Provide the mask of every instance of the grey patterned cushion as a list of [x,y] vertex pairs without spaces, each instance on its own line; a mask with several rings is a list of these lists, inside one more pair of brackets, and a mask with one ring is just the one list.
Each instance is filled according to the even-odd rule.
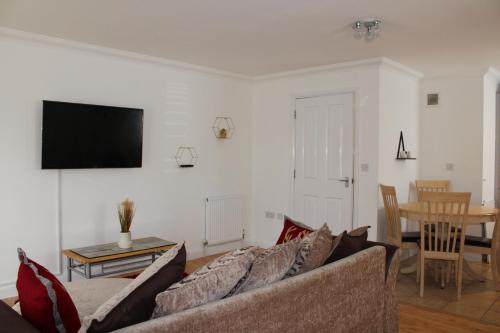
[[332,247],[331,250],[327,259],[334,253],[337,248],[342,242],[344,238],[344,233],[342,233],[335,237],[333,237]]
[[156,295],[156,306],[153,312],[152,318],[156,318],[187,309],[199,306],[222,298],[228,294],[245,275],[250,267],[256,256],[257,247],[247,247],[222,256],[218,258],[211,263],[200,268],[181,281],[173,285],[163,292]]
[[293,265],[295,261],[300,242],[300,238],[296,238],[286,243],[280,244],[264,250],[259,253],[256,258],[247,274],[245,276],[231,292],[229,296],[265,286],[274,282],[281,280]]
[[330,230],[326,224],[316,231],[309,234],[302,239],[299,248],[295,261],[290,270],[286,273],[286,277],[289,277],[304,273],[314,269],[322,265],[332,252],[333,240]]
[[368,229],[371,227],[367,225],[368,226],[362,226],[352,230],[348,233],[349,236],[356,237],[364,236],[366,239],[368,235]]

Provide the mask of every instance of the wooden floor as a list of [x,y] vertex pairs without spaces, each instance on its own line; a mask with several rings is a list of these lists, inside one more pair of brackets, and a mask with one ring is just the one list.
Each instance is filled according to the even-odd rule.
[[225,253],[220,253],[216,254],[199,258],[186,261],[186,265],[185,272],[189,274],[193,272],[198,268],[205,265],[210,262],[224,254]]
[[3,301],[10,306],[13,306],[17,301],[17,297],[12,297],[8,298],[1,300]]
[[427,310],[433,313],[444,313],[461,317],[491,325],[495,325],[500,328],[500,291],[495,291],[495,285],[492,279],[491,268],[489,264],[483,264],[478,262],[470,263],[473,270],[477,273],[485,277],[487,281],[481,282],[477,281],[464,274],[464,276],[461,301],[456,299],[456,287],[454,281],[446,285],[444,289],[441,288],[439,283],[435,282],[432,274],[432,270],[426,270],[430,274],[426,278],[425,293],[423,299],[419,295],[419,288],[415,280],[415,274],[400,274],[398,278],[397,289],[398,298],[401,304],[406,304],[416,306]]
[[458,316],[436,311],[431,311],[416,306],[404,304],[400,304],[400,332],[403,333],[456,333],[468,333],[475,332],[479,333],[486,332],[500,332],[500,327],[488,324]]

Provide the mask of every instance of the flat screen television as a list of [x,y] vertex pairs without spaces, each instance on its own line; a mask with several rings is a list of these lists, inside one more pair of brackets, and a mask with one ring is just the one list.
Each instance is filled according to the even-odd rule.
[[137,168],[142,166],[143,116],[143,109],[71,103],[43,100],[42,147],[42,169],[77,169],[100,168]]

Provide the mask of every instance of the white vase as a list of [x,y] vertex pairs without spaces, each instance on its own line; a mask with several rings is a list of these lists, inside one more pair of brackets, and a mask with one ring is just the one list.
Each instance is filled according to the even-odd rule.
[[130,248],[132,247],[131,232],[122,232],[121,231],[120,236],[118,243],[118,247],[125,249]]

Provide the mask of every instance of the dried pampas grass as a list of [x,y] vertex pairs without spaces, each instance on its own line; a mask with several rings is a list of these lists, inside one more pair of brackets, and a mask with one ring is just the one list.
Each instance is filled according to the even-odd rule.
[[122,203],[118,205],[118,212],[119,220],[121,227],[121,232],[124,233],[129,232],[132,222],[135,213],[134,202],[130,200],[127,197],[127,199],[122,202]]

